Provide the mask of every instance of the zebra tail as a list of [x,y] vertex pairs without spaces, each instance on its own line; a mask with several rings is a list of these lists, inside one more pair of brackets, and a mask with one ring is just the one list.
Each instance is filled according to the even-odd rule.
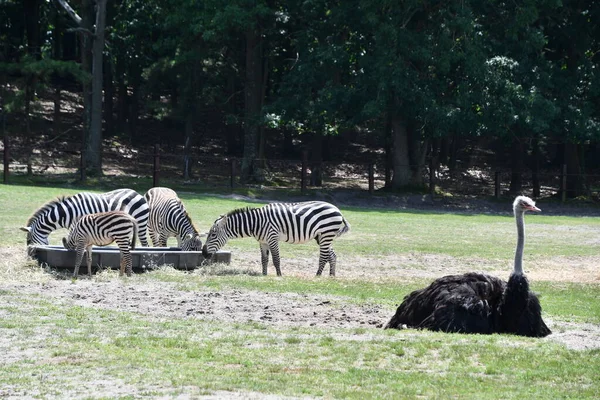
[[138,225],[136,221],[134,224],[133,235],[131,245],[131,250],[134,250],[136,245],[138,234]]
[[338,231],[336,235],[337,238],[350,230],[350,225],[345,218],[342,217],[344,226],[341,227]]

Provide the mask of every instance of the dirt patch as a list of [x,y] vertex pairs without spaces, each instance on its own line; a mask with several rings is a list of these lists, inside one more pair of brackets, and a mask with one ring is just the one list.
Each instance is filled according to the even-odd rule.
[[[101,278],[81,279],[74,283],[69,280],[50,279],[45,283],[0,285],[0,289],[16,290],[20,293],[37,294],[80,306],[112,310],[136,312],[151,318],[195,318],[233,323],[260,323],[268,326],[334,328],[381,328],[393,314],[393,309],[375,305],[361,305],[349,304],[339,297],[323,295],[267,292],[244,290],[198,291],[179,290],[178,284],[166,282],[149,283],[135,277],[127,281],[117,279],[115,272],[108,272],[114,279]],[[548,324],[554,333],[543,340],[554,341],[574,350],[586,350],[600,348],[600,325],[585,323],[576,323],[548,320]],[[341,331],[335,338],[341,340],[347,339],[356,340],[356,336],[347,331]]]
[[[484,272],[507,280],[513,267],[510,260],[486,260],[478,258],[460,258],[444,255],[411,253],[383,256],[358,256],[348,257],[338,253],[336,276],[342,279],[358,279],[368,281],[381,281],[432,280],[445,275],[460,274],[468,272]],[[600,283],[600,256],[560,256],[526,260],[525,271],[531,282],[541,281],[562,282]],[[283,276],[314,277],[318,266],[318,248],[315,246],[315,254],[311,257],[281,257],[281,268]],[[259,249],[242,254],[232,251],[231,268],[232,272],[254,274],[260,274],[262,270]],[[268,269],[268,274],[276,274],[271,262]],[[322,275],[329,275],[328,265]]]
[[[150,318],[193,318],[231,323],[258,323],[270,326],[293,327],[342,328],[336,336],[341,340],[356,340],[357,336],[347,330],[357,328],[381,328],[395,312],[394,308],[370,304],[360,305],[349,303],[343,297],[312,294],[267,292],[244,290],[184,290],[178,283],[156,282],[141,276],[123,280],[118,278],[116,271],[106,271],[89,279],[82,277],[74,283],[58,274],[45,272],[27,257],[21,247],[0,248],[0,288],[25,294],[36,294],[79,306],[112,310],[137,312]],[[443,275],[463,273],[469,271],[482,271],[507,279],[511,267],[503,260],[489,262],[477,259],[457,259],[449,256],[410,254],[380,257],[338,257],[337,279],[376,282],[403,282],[416,279],[428,281]],[[597,266],[600,260],[593,257],[558,257],[527,263],[527,273],[535,287],[535,281],[586,282],[598,282]],[[600,325],[548,320],[548,324],[554,333],[544,340],[560,343],[571,350],[600,349]],[[220,275],[237,273],[258,275],[261,271],[260,254],[256,251],[241,256],[234,252],[231,266],[220,266],[196,270],[194,274]],[[314,257],[291,257],[282,259],[282,271],[284,275],[312,279],[316,271],[317,259],[316,253]],[[379,334],[371,329],[365,337],[370,338]],[[27,354],[14,354],[16,360]],[[269,275],[275,274],[270,265]],[[175,275],[184,272],[172,271]],[[398,303],[402,300],[400,293]],[[325,276],[321,279],[332,279]]]
[[17,285],[13,288],[21,293],[36,294],[64,300],[79,306],[122,311],[131,311],[157,318],[197,318],[241,323],[256,322],[274,326],[301,326],[346,328],[374,326],[381,327],[389,318],[389,311],[379,306],[360,306],[344,303],[343,299],[327,296],[290,293],[265,292],[238,290],[204,291],[190,291],[177,289],[177,284],[165,282],[153,283],[143,283],[138,281],[124,282],[119,278],[101,283],[93,279],[80,279],[74,283],[68,280],[51,280],[41,285]]

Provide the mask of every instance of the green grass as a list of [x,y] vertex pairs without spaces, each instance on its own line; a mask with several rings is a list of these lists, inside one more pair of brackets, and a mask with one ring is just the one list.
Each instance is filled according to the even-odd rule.
[[[168,388],[165,394],[174,395],[182,388],[191,387],[200,392],[213,390],[261,392],[290,396],[307,396],[338,398],[412,398],[416,397],[521,398],[594,398],[598,391],[597,373],[600,369],[600,354],[597,350],[584,352],[571,351],[550,342],[504,335],[480,336],[408,331],[384,331],[371,328],[359,331],[324,329],[263,327],[250,324],[231,324],[193,319],[155,320],[139,314],[70,306],[34,296],[24,300],[16,294],[3,294],[0,309],[6,316],[7,304],[18,303],[27,305],[19,313],[9,312],[0,325],[1,336],[12,338],[12,346],[35,350],[21,361],[3,363],[0,376],[0,387],[25,387],[43,394],[75,392],[82,381],[97,382],[99,374],[155,395],[157,388]],[[34,332],[43,332],[44,340],[35,339]]]
[[[112,398],[199,396],[217,391],[267,394],[298,397],[352,398],[475,398],[479,399],[568,398],[596,398],[600,390],[600,350],[573,351],[556,341],[501,335],[490,336],[447,334],[410,330],[389,332],[372,326],[346,328],[270,325],[255,321],[228,322],[201,318],[179,318],[78,306],[67,298],[56,299],[37,294],[24,294],[20,285],[39,285],[42,294],[44,280],[56,279],[49,274],[26,281],[34,266],[11,266],[10,281],[0,270],[0,352],[0,396],[53,397],[61,398],[102,396]],[[515,240],[514,223],[508,204],[506,216],[381,210],[353,207],[341,208],[353,230],[336,241],[340,272],[348,263],[365,263],[365,275],[344,278],[252,275],[247,273],[218,275],[200,271],[189,273],[164,269],[123,280],[123,285],[174,285],[180,290],[195,293],[232,290],[328,296],[336,307],[344,305],[377,306],[391,315],[405,294],[428,283],[431,278],[377,277],[377,266],[388,258],[402,260],[408,255],[416,256],[409,268],[426,271],[433,266],[417,256],[435,256],[445,260],[474,261],[507,267],[513,262]],[[563,259],[590,264],[600,255],[598,218],[549,216],[543,214],[526,216],[527,234],[525,265],[543,269]],[[531,282],[532,290],[540,294],[545,318],[555,323],[600,324],[600,282],[578,283],[536,279]],[[0,185],[0,250],[25,251],[25,234],[18,229],[39,206],[61,194],[74,194],[82,189],[31,186]],[[238,207],[262,204],[178,191],[199,229],[205,232],[219,215]],[[316,268],[317,246],[311,245],[282,245],[282,271],[286,274],[285,261],[300,258],[314,261],[307,268],[312,274]],[[252,239],[231,240],[225,248],[237,254],[258,254],[258,244]],[[58,244],[63,233],[51,234],[51,242]],[[229,268],[245,272],[244,265],[233,265]]]
[[[394,307],[398,305],[404,295],[429,284],[430,280],[419,279],[406,282],[393,282],[327,279],[323,280],[317,280],[294,277],[279,278],[270,276],[249,277],[244,275],[223,277],[215,276],[202,277],[202,276],[174,274],[162,274],[158,272],[148,279],[179,283],[179,289],[191,291],[218,291],[228,289],[242,289],[267,292],[332,295],[354,304],[377,304],[389,307]],[[598,284],[543,282],[531,282],[531,290],[542,295],[543,308],[544,312],[562,320],[577,322],[587,322],[600,324],[600,297]]]
[[[477,214],[473,215],[411,211],[396,211],[361,208],[342,208],[344,215],[352,226],[351,235],[344,235],[334,245],[340,254],[367,256],[383,256],[411,252],[427,254],[442,254],[447,256],[510,260],[514,255],[515,236],[514,219],[509,215],[510,207],[509,203],[506,216]],[[526,255],[533,257],[574,256],[584,254],[588,256],[600,256],[600,247],[597,243],[600,226],[600,218],[546,216],[542,214],[526,215],[527,233]],[[31,186],[1,185],[0,190],[0,203],[4,209],[0,216],[0,245],[15,245],[24,243],[25,233],[18,228],[24,226],[30,215],[42,205],[57,196],[75,194],[82,189],[71,189]],[[181,191],[179,193],[200,232],[206,232],[219,215],[240,207],[258,207],[265,203],[234,200],[219,196],[194,194]],[[282,244],[284,256],[315,255],[316,243],[299,246]],[[227,246],[232,249],[258,252],[258,244],[252,239],[234,239]],[[64,232],[55,232],[50,236],[52,244],[59,244]]]

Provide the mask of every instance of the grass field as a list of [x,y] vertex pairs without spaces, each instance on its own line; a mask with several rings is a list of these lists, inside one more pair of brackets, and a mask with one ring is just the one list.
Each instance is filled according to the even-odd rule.
[[[57,195],[77,193],[77,189],[0,185],[0,329],[0,397],[77,398],[265,398],[504,398],[596,398],[600,390],[600,218],[536,215],[526,215],[527,236],[524,263],[533,290],[540,294],[544,318],[554,333],[543,340],[504,335],[476,335],[444,334],[413,330],[391,331],[382,329],[406,294],[442,275],[480,270],[507,279],[512,265],[516,235],[509,201],[504,215],[464,214],[339,206],[353,229],[334,243],[338,258],[337,277],[316,277],[318,250],[316,244],[282,245],[282,278],[275,277],[272,264],[266,277],[260,275],[260,254],[255,239],[231,240],[224,249],[232,251],[232,264],[187,272],[165,268],[123,279],[114,271],[104,271],[89,279],[70,280],[62,273],[41,268],[25,257],[25,234],[19,230],[33,211]],[[200,231],[205,232],[219,215],[237,207],[258,206],[262,203],[225,197],[179,192]],[[66,231],[52,233],[51,242],[57,245]]]

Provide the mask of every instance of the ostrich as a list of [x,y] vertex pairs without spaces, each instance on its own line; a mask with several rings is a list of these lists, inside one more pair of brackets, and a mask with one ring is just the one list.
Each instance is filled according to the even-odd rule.
[[540,304],[537,295],[529,291],[529,283],[523,272],[522,262],[524,245],[524,211],[541,211],[529,197],[518,196],[512,205],[517,226],[518,238],[515,254],[514,269],[507,282],[496,277],[481,273],[468,272],[462,275],[448,275],[435,280],[427,287],[413,292],[406,296],[385,328],[402,329],[404,324],[408,327],[429,329],[435,331],[488,334],[497,333],[506,333],[534,337],[544,337],[552,333],[542,319]]

